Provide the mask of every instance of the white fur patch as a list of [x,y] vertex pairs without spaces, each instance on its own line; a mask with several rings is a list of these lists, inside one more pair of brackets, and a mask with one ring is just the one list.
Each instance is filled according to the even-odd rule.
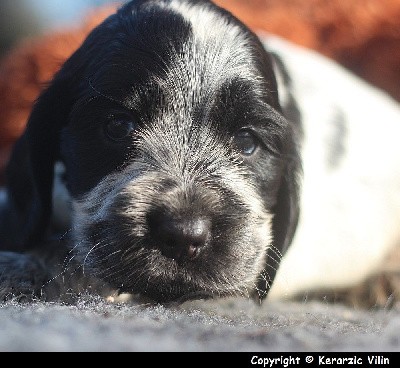
[[[302,151],[304,171],[301,199],[301,214],[299,226],[294,241],[282,263],[270,294],[271,298],[289,296],[295,293],[317,288],[349,286],[357,283],[378,268],[387,252],[400,241],[400,109],[398,104],[381,91],[372,87],[331,61],[316,53],[293,45],[276,37],[264,36],[265,48],[272,50],[281,57],[292,79],[294,95],[302,112],[305,138]],[[331,133],[339,110],[345,130],[342,139],[342,156],[335,167],[329,165],[326,159],[334,144]]]

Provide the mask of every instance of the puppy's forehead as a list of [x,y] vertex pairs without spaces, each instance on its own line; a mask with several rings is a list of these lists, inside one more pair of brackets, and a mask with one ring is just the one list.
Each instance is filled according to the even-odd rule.
[[[123,101],[129,106],[142,99],[154,95],[155,86],[165,99],[173,99],[174,103],[180,102],[185,104],[204,103],[204,99],[210,99],[222,86],[226,86],[231,81],[240,80],[249,81],[253,86],[253,90],[263,96],[276,90],[274,76],[268,60],[260,58],[260,52],[256,37],[230,15],[207,2],[191,2],[179,0],[170,1],[148,1],[131,9],[129,13],[120,17],[121,28],[114,43],[97,74],[91,78],[92,83],[103,93]],[[178,99],[173,93],[181,93]]]

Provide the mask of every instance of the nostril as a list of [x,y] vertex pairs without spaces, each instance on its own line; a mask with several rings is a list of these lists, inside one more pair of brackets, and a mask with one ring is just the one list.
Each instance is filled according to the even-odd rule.
[[188,252],[187,252],[189,259],[193,259],[194,258],[198,255],[199,251],[199,247],[194,245],[190,245],[188,248]]
[[165,256],[176,259],[186,258],[191,259],[196,258],[209,239],[211,225],[209,220],[204,218],[177,218],[170,215],[158,213],[149,217],[149,224],[151,235],[159,242],[161,250]]

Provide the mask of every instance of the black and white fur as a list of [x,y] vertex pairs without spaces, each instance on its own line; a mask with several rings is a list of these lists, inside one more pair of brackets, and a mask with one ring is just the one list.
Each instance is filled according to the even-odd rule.
[[288,252],[283,259],[273,286],[269,295],[271,299],[301,295],[306,296],[322,290],[320,296],[345,301],[357,306],[391,305],[400,299],[400,147],[398,143],[400,132],[400,105],[382,91],[369,85],[332,61],[316,53],[270,35],[259,35],[270,52],[277,54],[289,78],[277,77],[282,105],[290,104],[291,96],[295,96],[302,120],[303,137],[301,151],[303,166],[303,175],[300,198],[301,208],[298,229]]
[[[24,134],[15,147],[8,168],[7,194],[1,213],[1,248],[7,252],[0,257],[2,296],[22,292],[51,294],[51,285],[79,272],[121,292],[137,293],[161,302],[203,296],[252,295],[263,299],[272,282],[282,255],[292,240],[298,217],[298,184],[301,168],[298,149],[300,126],[285,118],[281,110],[271,58],[257,37],[229,13],[208,1],[180,0],[136,0],[128,3],[94,30],[83,44],[66,62],[34,106]],[[57,161],[65,166],[65,180],[72,205],[72,223],[60,242],[50,241],[54,172]],[[45,263],[46,256],[63,248],[64,242],[72,248],[62,252],[60,276],[54,275],[54,260]]]
[[[0,291],[2,298],[18,293],[57,297],[70,289],[80,292],[88,288],[106,295],[113,290],[143,295],[159,302],[211,296],[242,295],[263,299],[269,290],[270,298],[280,298],[314,290],[335,290],[357,284],[380,267],[386,254],[399,243],[400,201],[400,150],[396,141],[400,135],[400,110],[396,103],[321,56],[267,35],[256,36],[230,14],[207,1],[184,0],[138,1],[128,3],[96,29],[65,64],[35,104],[25,133],[16,146],[8,168],[8,186],[1,199],[0,226]],[[122,131],[130,127],[130,134],[120,140],[112,139]],[[65,202],[63,192],[72,198]]]

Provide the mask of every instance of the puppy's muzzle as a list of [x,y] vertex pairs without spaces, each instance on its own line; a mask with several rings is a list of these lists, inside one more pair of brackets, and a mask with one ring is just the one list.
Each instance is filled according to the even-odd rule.
[[176,300],[186,295],[200,293],[219,296],[241,294],[247,295],[255,286],[255,281],[265,266],[266,255],[271,241],[271,218],[248,175],[231,149],[213,136],[211,131],[204,128],[198,131],[202,139],[191,140],[190,151],[180,150],[176,151],[173,147],[186,147],[182,142],[170,142],[171,138],[177,140],[180,135],[162,131],[146,136],[140,143],[142,155],[123,169],[108,176],[84,197],[75,202],[75,237],[77,245],[74,250],[87,271],[91,272],[122,292],[140,293],[161,302]]

